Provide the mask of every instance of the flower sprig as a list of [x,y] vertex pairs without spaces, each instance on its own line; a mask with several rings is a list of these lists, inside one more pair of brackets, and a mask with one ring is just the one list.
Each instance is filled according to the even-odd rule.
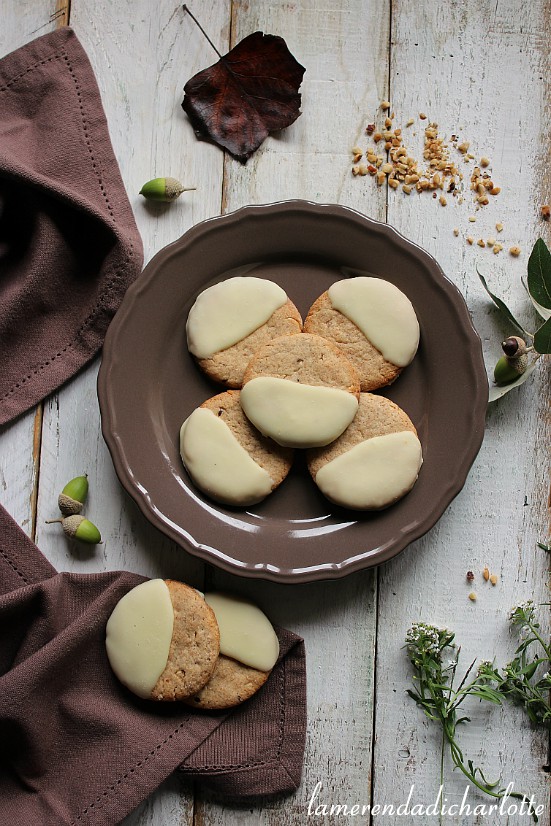
[[[406,692],[422,709],[428,718],[439,723],[442,729],[441,774],[439,785],[443,786],[445,745],[449,747],[452,762],[474,786],[484,793],[496,799],[511,796],[529,803],[527,796],[519,792],[512,792],[509,787],[500,787],[499,780],[494,782],[489,781],[480,767],[475,766],[471,759],[466,760],[457,740],[457,727],[470,721],[469,716],[461,716],[460,707],[466,698],[470,696],[501,706],[505,694],[497,687],[503,680],[492,662],[484,661],[479,665],[475,675],[471,677],[476,660],[471,663],[458,686],[453,688],[461,649],[454,644],[455,634],[447,629],[442,629],[419,621],[411,626],[406,635],[406,649],[414,671],[413,679],[414,687]],[[539,819],[530,804],[529,809],[535,822]]]
[[505,697],[523,707],[532,723],[551,727],[551,707],[549,703],[549,692],[551,688],[551,647],[543,638],[536,608],[532,600],[527,600],[511,610],[510,619],[513,626],[517,627],[522,635],[522,640],[515,652],[515,657],[503,667],[502,672],[493,682],[495,689]]

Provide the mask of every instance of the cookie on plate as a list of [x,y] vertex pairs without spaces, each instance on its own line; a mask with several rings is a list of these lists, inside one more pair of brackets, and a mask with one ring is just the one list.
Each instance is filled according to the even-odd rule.
[[242,507],[258,503],[272,492],[286,477],[292,465],[293,451],[282,447],[259,433],[245,416],[241,407],[239,390],[228,390],[207,400],[186,419],[180,430],[180,451],[183,463],[195,484],[212,499],[225,504]]
[[392,383],[414,357],[419,344],[419,326],[415,310],[406,295],[394,285],[384,279],[364,276],[358,276],[336,282],[314,302],[307,315],[304,325],[305,332],[323,335],[337,345],[359,372],[362,391],[369,391]]
[[199,295],[189,313],[186,328],[188,348],[201,368],[210,378],[231,388],[241,388],[244,371],[257,350],[267,342],[278,336],[299,334],[302,330],[302,319],[300,313],[281,287],[269,280],[250,276],[236,276],[209,287]]
[[106,649],[111,667],[120,681],[139,697],[159,701],[181,700],[200,690],[211,678],[219,656],[220,638],[217,620],[213,611],[199,592],[183,583],[171,580],[153,579],[140,584],[127,593],[116,605],[108,621],[106,629]]
[[207,593],[204,598],[213,608],[220,630],[220,654],[213,674],[206,686],[184,701],[189,705],[199,708],[212,710],[232,707],[248,699],[262,687],[268,678],[279,654],[279,642],[271,623],[258,606],[240,596],[224,593]]
[[253,358],[245,373],[241,401],[244,412],[256,428],[279,444],[294,447],[310,447],[328,444],[340,435],[352,420],[357,410],[359,391],[359,379],[355,369],[336,346],[321,336],[303,333],[297,336],[279,337],[264,345]]
[[378,510],[391,505],[411,490],[417,478],[422,462],[422,451],[415,427],[405,412],[397,405],[384,397],[368,393],[361,393],[358,412],[353,422],[339,438],[327,447],[308,451],[308,467],[312,477],[323,494],[331,501],[340,506],[360,510]]

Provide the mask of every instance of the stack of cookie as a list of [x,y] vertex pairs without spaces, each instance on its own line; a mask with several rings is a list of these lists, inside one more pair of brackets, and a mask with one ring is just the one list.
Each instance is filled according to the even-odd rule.
[[158,701],[182,701],[191,706],[208,710],[229,708],[239,704],[253,695],[266,681],[279,656],[279,642],[271,623],[259,608],[245,599],[222,593],[203,594],[183,583],[172,580],[153,579],[136,586],[119,601],[109,618],[106,629],[106,648],[110,664],[117,678],[138,697]]
[[360,276],[335,282],[310,308],[304,324],[295,305],[277,284],[257,277],[235,277],[219,283],[201,293],[189,313],[187,324],[188,349],[211,379],[232,388],[206,401],[187,418],[180,431],[180,452],[186,469],[196,485],[216,501],[235,506],[249,506],[262,500],[284,480],[291,468],[294,448],[307,449],[309,472],[323,494],[335,504],[365,511],[387,507],[408,492],[416,481],[422,462],[421,446],[414,426],[404,411],[388,399],[371,392],[392,383],[414,358],[419,342],[419,326],[413,306],[405,294],[388,281],[376,277]]

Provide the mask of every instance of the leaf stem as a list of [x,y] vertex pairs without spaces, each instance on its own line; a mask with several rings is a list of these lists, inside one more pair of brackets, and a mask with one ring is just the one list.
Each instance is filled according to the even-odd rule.
[[221,58],[223,57],[208,35],[197,19],[191,11],[186,4],[183,4],[183,9],[192,19],[203,34],[206,39],[217,54]]

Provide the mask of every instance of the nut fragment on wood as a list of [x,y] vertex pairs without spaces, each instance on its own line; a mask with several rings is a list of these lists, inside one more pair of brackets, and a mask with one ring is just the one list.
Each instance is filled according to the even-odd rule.
[[475,592],[470,592],[468,596],[469,600],[473,601],[473,602],[477,600],[477,596]]
[[548,205],[543,205],[541,208],[541,215],[544,220],[549,221],[549,220],[551,216],[551,207]]
[[485,581],[488,581],[490,577],[490,574],[488,566],[485,566],[482,573],[483,577]]
[[517,257],[521,254],[521,250],[520,246],[516,245],[512,246],[509,250],[509,252],[513,257]]

